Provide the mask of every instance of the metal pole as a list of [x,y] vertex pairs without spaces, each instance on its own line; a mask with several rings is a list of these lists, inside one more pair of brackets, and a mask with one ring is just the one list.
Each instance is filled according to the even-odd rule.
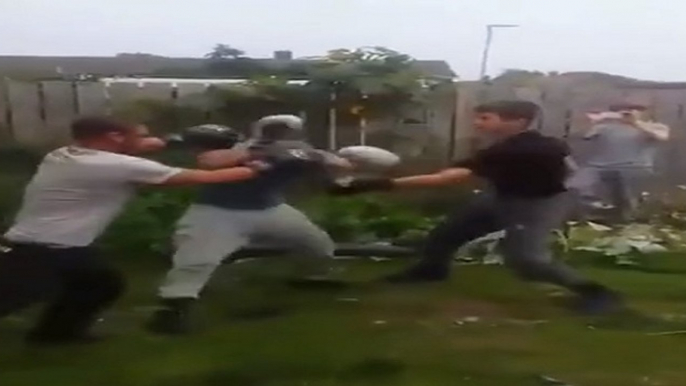
[[361,115],[360,120],[360,133],[359,144],[362,146],[366,146],[367,130],[367,121],[365,117]]
[[483,81],[487,74],[488,68],[488,64],[493,37],[494,31],[497,28],[514,28],[519,27],[518,25],[508,24],[491,24],[486,26],[486,40],[483,53],[481,67],[480,76],[479,80]]
[[336,103],[337,97],[335,88],[332,89],[330,96],[330,102],[331,104],[329,112],[329,151],[335,151],[337,147],[337,124]]
[[487,72],[487,68],[492,41],[493,35],[493,26],[488,24],[487,29],[486,40],[483,53],[479,80],[484,80],[486,76]]
[[360,116],[359,123],[360,127],[359,138],[359,144],[362,146],[366,146],[367,141],[367,126],[368,122],[365,116],[365,109],[368,96],[366,95],[362,95],[361,108],[359,112],[359,118]]

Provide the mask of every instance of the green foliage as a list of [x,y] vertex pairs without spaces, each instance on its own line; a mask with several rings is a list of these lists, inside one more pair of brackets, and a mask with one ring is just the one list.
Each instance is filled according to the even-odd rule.
[[35,169],[36,165],[40,162],[41,156],[35,152],[20,148],[0,148],[0,228],[7,229],[10,225],[16,211],[21,201],[23,191],[31,176]]
[[157,133],[165,133],[197,124],[206,123],[207,112],[203,109],[194,106],[184,105],[178,105],[168,101],[152,99],[139,99],[117,107],[113,113],[113,115],[136,122],[141,122],[146,124]]
[[[333,50],[323,57],[284,61],[273,61],[223,55],[223,50],[215,49],[208,59],[207,71],[213,74],[228,77],[250,79],[246,84],[227,88],[220,94],[229,102],[242,98],[247,98],[251,104],[257,99],[287,103],[293,107],[302,109],[307,103],[311,104],[317,101],[328,101],[332,92],[336,92],[336,105],[344,111],[358,105],[364,105],[367,114],[389,115],[408,103],[420,99],[422,92],[421,74],[413,69],[413,59],[407,55],[382,47],[364,47],[353,50],[343,49]],[[309,81],[306,87],[292,87],[285,82],[286,79],[301,79]]]
[[358,242],[381,241],[393,241],[418,232],[422,235],[436,223],[435,218],[425,216],[416,210],[404,205],[400,202],[371,196],[364,197],[338,198],[322,197],[310,200],[303,205],[304,209],[316,223],[323,227],[336,241],[354,241]]
[[171,241],[176,222],[192,201],[194,191],[187,189],[175,189],[173,190],[153,190],[145,191],[128,206],[125,212],[108,230],[101,241],[101,245],[108,255],[124,258],[145,258],[149,256],[158,256],[167,255],[172,252],[172,245]]
[[241,58],[245,53],[243,50],[237,49],[226,44],[218,44],[214,46],[212,51],[206,55],[206,58],[211,59],[234,59]]

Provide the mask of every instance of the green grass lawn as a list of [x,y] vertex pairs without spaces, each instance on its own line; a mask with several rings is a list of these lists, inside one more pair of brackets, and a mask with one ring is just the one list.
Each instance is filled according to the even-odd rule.
[[266,386],[389,385],[406,386],[502,385],[513,386],[557,384],[543,380],[543,375],[577,386],[686,385],[686,334],[656,335],[662,332],[686,330],[686,275],[588,267],[585,272],[625,292],[633,307],[649,317],[632,314],[597,320],[578,317],[560,306],[553,290],[519,283],[499,267],[459,266],[451,283],[410,287],[396,287],[375,283],[371,279],[399,268],[403,262],[343,262],[341,275],[354,283],[350,290],[317,292],[293,289],[283,284],[289,268],[280,260],[241,263],[219,273],[198,310],[202,316],[202,331],[192,337],[168,338],[148,335],[141,327],[154,305],[154,288],[162,266],[129,269],[130,291],[117,308],[108,313],[98,329],[115,335],[108,341],[96,346],[40,350],[23,347],[20,336],[28,325],[29,315],[19,315],[0,322],[0,386],[106,386],[111,385],[144,386]]

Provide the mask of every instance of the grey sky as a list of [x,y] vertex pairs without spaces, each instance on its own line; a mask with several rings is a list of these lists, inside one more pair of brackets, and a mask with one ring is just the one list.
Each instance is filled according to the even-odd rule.
[[591,70],[656,80],[686,80],[686,54],[676,44],[686,33],[686,2],[643,0],[299,0],[20,0],[0,0],[0,54],[93,55],[109,55],[119,52],[147,52],[173,56],[199,56],[207,52],[213,44],[221,42],[246,50],[251,56],[267,56],[277,49],[291,49],[299,56],[320,54],[330,48],[382,45],[408,53],[420,59],[446,59],[464,79],[477,76],[484,37],[484,25],[490,23],[513,23],[522,25],[520,29],[500,31],[494,41],[490,73],[494,74],[507,68],[568,71]]

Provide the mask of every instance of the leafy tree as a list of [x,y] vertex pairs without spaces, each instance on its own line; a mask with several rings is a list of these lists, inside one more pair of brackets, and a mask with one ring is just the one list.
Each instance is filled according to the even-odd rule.
[[237,59],[244,58],[245,52],[241,50],[226,44],[216,44],[213,49],[210,53],[206,54],[206,58],[214,60]]

